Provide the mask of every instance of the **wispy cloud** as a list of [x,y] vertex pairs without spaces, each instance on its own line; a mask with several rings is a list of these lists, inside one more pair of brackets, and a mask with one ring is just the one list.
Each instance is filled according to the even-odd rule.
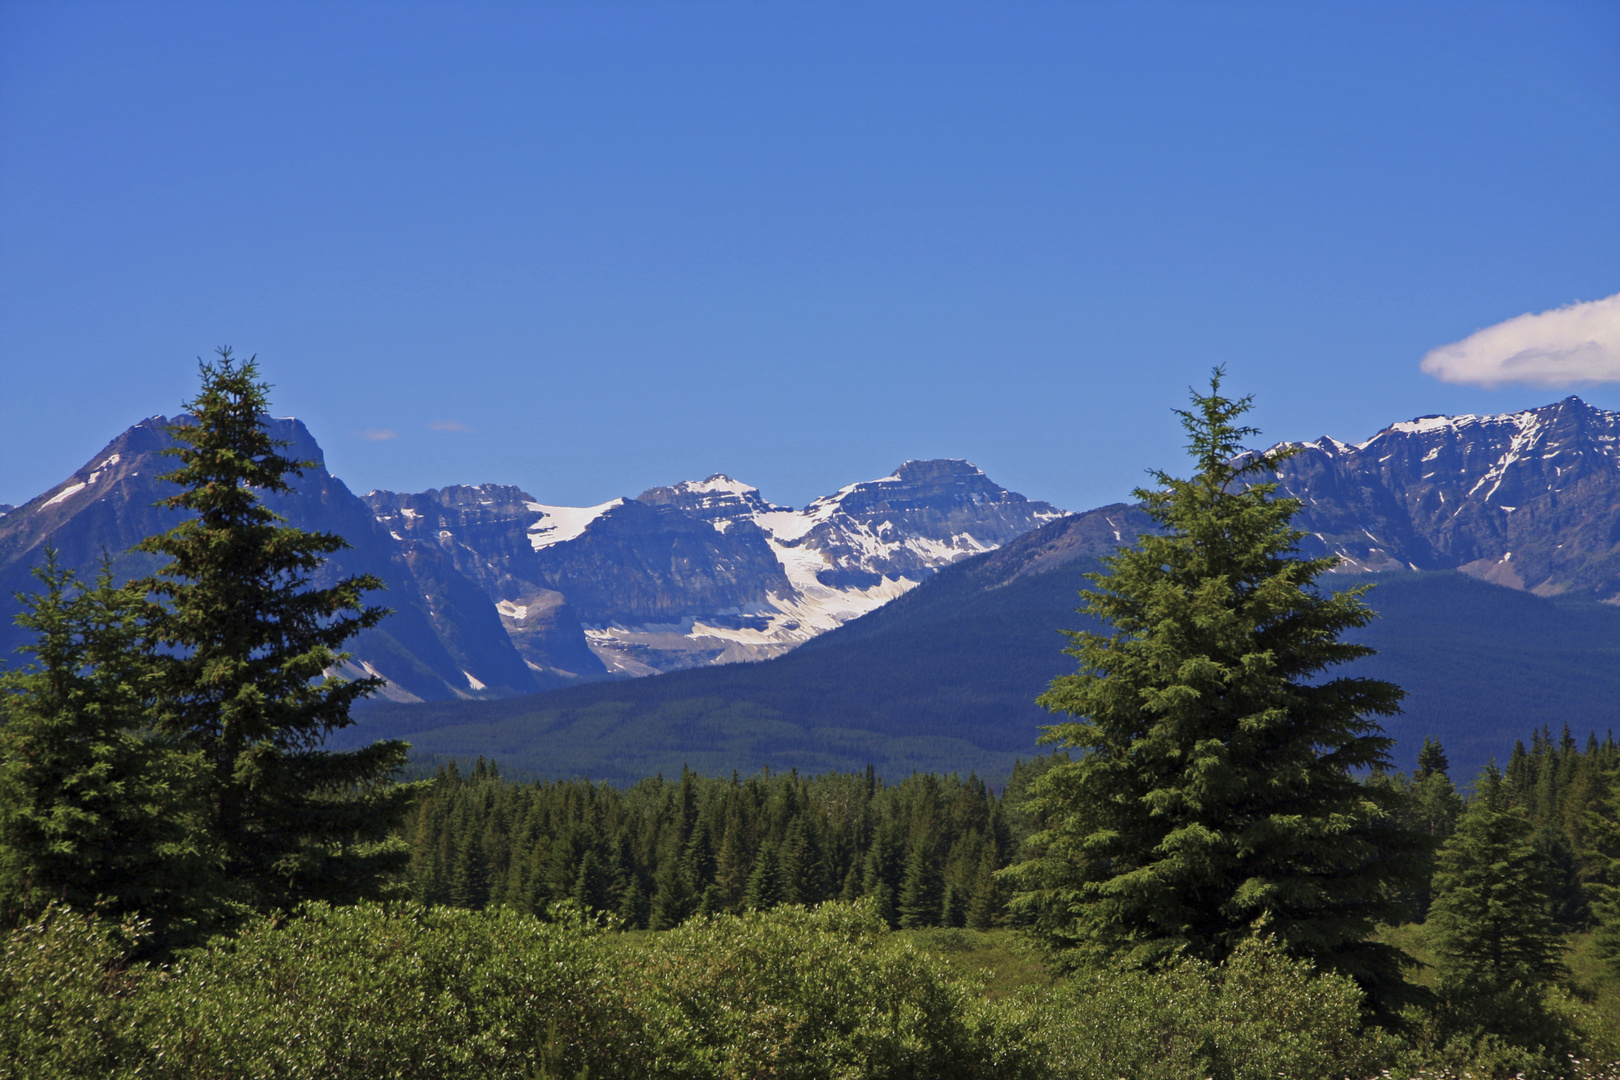
[[442,419],[428,422],[426,426],[431,430],[442,432],[468,432],[473,431],[470,427],[455,419]]
[[371,428],[367,428],[363,434],[365,439],[369,441],[381,441],[392,440],[398,438],[398,434],[396,430],[384,428],[383,429]]
[[1604,299],[1574,304],[1538,314],[1525,314],[1484,329],[1460,341],[1430,351],[1421,362],[1422,371],[1445,382],[1495,387],[1512,382],[1557,388],[1578,383],[1620,382],[1620,293]]

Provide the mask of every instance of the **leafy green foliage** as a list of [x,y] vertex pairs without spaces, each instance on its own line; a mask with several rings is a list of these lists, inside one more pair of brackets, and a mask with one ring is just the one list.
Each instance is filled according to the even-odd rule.
[[1018,1024],[975,1002],[937,960],[906,946],[884,947],[888,928],[870,905],[828,904],[812,912],[793,905],[765,913],[690,922],[655,939],[646,951],[639,997],[678,1054],[670,1063],[677,1075],[815,1080],[826,1077],[1016,1078],[1037,1075],[1038,1058],[1020,1037]]
[[1245,454],[1240,440],[1256,432],[1235,423],[1250,402],[1222,397],[1218,370],[1208,395],[1194,395],[1195,410],[1181,413],[1198,472],[1189,481],[1155,473],[1160,489],[1136,492],[1161,529],[1106,560],[1080,610],[1107,623],[1112,633],[1071,632],[1079,673],[1056,679],[1040,703],[1076,718],[1048,729],[1048,738],[1082,753],[1036,780],[1034,804],[1046,827],[1032,839],[1033,855],[1006,875],[1019,890],[1012,903],[1071,964],[1119,958],[1150,965],[1184,954],[1218,962],[1255,933],[1273,934],[1287,952],[1354,976],[1383,1009],[1405,993],[1399,954],[1371,938],[1374,925],[1402,915],[1391,886],[1414,882],[1422,871],[1423,838],[1398,826],[1389,794],[1358,782],[1351,770],[1384,766],[1390,743],[1375,718],[1397,712],[1402,692],[1389,682],[1321,674],[1371,652],[1339,638],[1373,618],[1358,589],[1323,597],[1312,585],[1336,560],[1297,558],[1296,501],[1274,498],[1276,483],[1260,481],[1286,453]]
[[290,920],[262,920],[248,925],[228,944],[191,957],[174,976],[145,991],[132,1007],[148,1075],[193,1078],[259,1077],[360,1078],[385,1074],[403,1080],[464,1076],[523,1079],[535,1068],[548,1041],[553,1064],[569,1076],[583,1067],[603,1076],[609,1067],[644,1055],[642,1025],[612,987],[590,933],[577,923],[547,923],[504,910],[476,912],[408,905],[331,907],[317,903]]
[[869,907],[831,904],[813,913],[792,905],[766,913],[698,920],[643,941],[602,934],[587,920],[563,917],[547,922],[506,910],[471,911],[363,904],[339,908],[314,903],[291,918],[261,919],[166,970],[122,971],[117,937],[93,919],[54,909],[45,922],[13,932],[6,941],[0,983],[9,1008],[0,1015],[0,1076],[134,1076],[218,1080],[277,1077],[512,1080],[541,1075],[651,1078],[822,1077],[1034,1078],[1038,1059],[1016,1016],[977,1001],[938,961],[905,945],[891,945]]
[[164,477],[181,488],[162,505],[196,515],[136,548],[168,560],[155,576],[134,584],[155,598],[145,617],[151,642],[153,728],[202,754],[209,836],[222,848],[227,874],[244,901],[257,908],[284,906],[306,897],[346,900],[374,893],[405,856],[386,836],[412,794],[387,780],[404,763],[405,743],[381,742],[340,754],[321,749],[326,735],[351,723],[349,708],[381,685],[378,679],[345,680],[323,676],[343,659],[340,648],[351,636],[378,623],[387,611],[361,603],[364,592],[381,587],[377,579],[361,575],[316,588],[313,583],[327,556],[347,546],[342,537],[290,528],[261,501],[261,493],[291,491],[289,479],[310,463],[285,458],[263,423],[268,394],[252,360],[239,364],[223,349],[218,363],[202,365],[202,392],[188,404],[192,420],[170,427],[181,466]]
[[0,1080],[40,1077],[98,1079],[112,1075],[118,1063],[128,1055],[123,1000],[139,983],[139,973],[124,970],[127,949],[142,938],[144,927],[133,923],[118,925],[52,903],[41,912],[37,920],[9,932],[0,943]]
[[1292,957],[1272,938],[1253,938],[1239,944],[1222,965],[1186,958],[1152,974],[1136,969],[1101,969],[1076,977],[1043,998],[1041,1036],[1051,1051],[1055,1075],[1081,1077],[1131,1077],[1140,1080],[1183,1080],[1188,1077],[1209,1077],[1215,1080],[1269,1080],[1273,1078],[1371,1077],[1394,1058],[1398,1043],[1382,1030],[1362,1028],[1362,994],[1353,980],[1341,975],[1316,975],[1310,963]]

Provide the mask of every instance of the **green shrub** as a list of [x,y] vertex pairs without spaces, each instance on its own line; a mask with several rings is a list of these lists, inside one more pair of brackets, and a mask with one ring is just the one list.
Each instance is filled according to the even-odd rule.
[[649,940],[642,954],[635,995],[663,1036],[667,1056],[650,1064],[647,1072],[722,1079],[767,1077],[791,1080],[996,1077],[1000,1080],[1039,1076],[1034,1047],[1013,1010],[984,1006],[949,976],[939,961],[905,944],[890,944],[888,928],[871,904],[825,904],[812,911],[791,905],[763,913],[694,920]]
[[1432,1013],[1414,1015],[1409,1045],[1394,1072],[1397,1077],[1523,1080],[1575,1080],[1587,1077],[1613,1078],[1620,1074],[1620,1049],[1612,1029],[1590,1004],[1563,987],[1511,985],[1481,988],[1441,979],[1438,1006]]
[[1083,973],[1034,1001],[1055,1075],[1066,1078],[1127,1077],[1137,1080],[1185,1080],[1190,1077],[1235,1080],[1338,1078],[1376,1075],[1396,1047],[1391,1036],[1362,1026],[1362,994],[1348,977],[1315,974],[1309,963],[1289,958],[1271,941],[1257,940],[1242,944],[1221,967],[1189,960],[1156,972],[1113,970]]
[[313,904],[289,921],[264,920],[249,926],[228,943],[189,955],[180,972],[139,996],[137,1021],[145,1043],[136,1075],[207,1080],[234,1078],[423,1078],[523,1078],[545,1067],[571,1076],[588,1067],[592,1076],[632,1075],[617,1067],[644,1054],[638,1017],[617,996],[587,927],[547,922],[501,909],[483,911],[366,904],[339,908]]
[[117,926],[55,904],[36,922],[9,932],[0,948],[0,1079],[15,1080],[30,1078],[104,1077],[111,1074],[122,1049],[123,1005],[140,978],[122,967],[128,948],[140,938],[138,925]]

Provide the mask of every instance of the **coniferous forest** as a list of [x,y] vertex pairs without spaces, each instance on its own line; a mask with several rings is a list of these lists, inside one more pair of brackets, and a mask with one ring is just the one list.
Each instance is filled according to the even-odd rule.
[[1070,634],[1077,670],[1046,691],[1051,751],[1020,763],[1010,777],[851,774],[651,777],[633,785],[508,779],[492,761],[411,767],[400,742],[335,753],[322,745],[377,683],[334,677],[346,639],[385,618],[369,580],[318,577],[343,538],[288,528],[258,502],[301,468],[264,434],[266,387],[227,353],[210,365],[178,439],[175,506],[195,516],[141,548],[169,560],[147,579],[82,581],[47,559],[21,621],[35,637],[27,662],[0,675],[0,1077],[1301,1077],[1620,1076],[1620,749],[1610,733],[1536,730],[1478,777],[1453,777],[1442,745],[1426,742],[1413,774],[1391,772],[1380,719],[1400,709],[1400,687],[1343,673],[1365,650],[1338,637],[1374,616],[1375,593],[1318,587],[1333,560],[1296,557],[1291,504],[1266,480],[1280,454],[1245,451],[1247,400],[1222,396],[1219,373],[1183,414],[1196,470],[1137,493],[1162,529],[1108,559],[1080,603],[1108,629]]

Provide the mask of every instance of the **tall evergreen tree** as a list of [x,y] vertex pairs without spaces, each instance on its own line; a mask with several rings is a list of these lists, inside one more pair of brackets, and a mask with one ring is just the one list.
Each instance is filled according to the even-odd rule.
[[949,928],[959,928],[966,925],[967,910],[962,891],[954,884],[947,884],[944,892],[939,921],[940,925]]
[[943,895],[938,870],[926,844],[920,842],[913,845],[907,857],[897,906],[901,928],[915,928],[936,925],[942,912]]
[[266,427],[267,390],[252,359],[239,363],[223,348],[216,363],[201,364],[202,390],[188,405],[190,419],[169,427],[181,466],[164,477],[181,489],[160,504],[193,515],[166,533],[146,539],[137,549],[169,560],[156,575],[137,584],[154,598],[149,613],[156,730],[201,753],[207,769],[205,792],[210,836],[223,850],[226,871],[254,908],[285,906],[307,897],[342,901],[376,894],[405,861],[404,848],[388,839],[414,792],[389,778],[405,761],[406,744],[393,740],[342,753],[322,748],[326,735],[351,724],[350,707],[379,688],[378,679],[344,680],[324,675],[343,661],[342,644],[386,615],[386,609],[364,606],[362,596],[382,583],[364,574],[318,589],[311,582],[328,556],[348,546],[341,536],[293,529],[262,503],[261,494],[291,492],[289,479],[314,463],[286,458]]
[[802,813],[793,818],[786,830],[779,854],[780,868],[784,902],[814,906],[824,898],[825,888],[822,857],[812,818]]
[[1071,761],[1055,763],[1033,783],[1032,808],[1045,828],[1031,839],[1034,855],[1011,870],[1016,907],[1065,963],[1110,957],[1150,965],[1182,952],[1218,961],[1255,933],[1274,935],[1289,952],[1356,977],[1382,1009],[1409,993],[1397,949],[1371,940],[1374,925],[1400,916],[1395,887],[1420,874],[1425,840],[1393,823],[1394,794],[1359,783],[1351,771],[1385,765],[1390,743],[1375,718],[1397,713],[1403,691],[1388,682],[1321,674],[1372,652],[1339,636],[1372,620],[1361,588],[1323,596],[1313,584],[1337,560],[1299,557],[1295,499],[1277,498],[1270,476],[1289,451],[1247,452],[1240,443],[1257,430],[1236,424],[1252,400],[1225,398],[1217,368],[1209,390],[1181,415],[1197,471],[1190,480],[1154,472],[1159,488],[1135,492],[1159,528],[1105,561],[1080,609],[1111,625],[1111,633],[1069,632],[1079,672],[1056,679],[1039,703],[1074,720],[1047,728],[1046,739],[1081,752]]
[[651,902],[648,926],[653,930],[664,930],[679,926],[694,910],[697,898],[693,896],[689,877],[677,858],[669,857],[664,860],[656,876],[656,889]]
[[1000,913],[1002,905],[1000,884],[996,876],[996,861],[992,852],[986,851],[982,857],[974,876],[971,893],[966,912],[967,925],[978,930],[988,930],[993,928]]
[[44,565],[34,571],[43,591],[24,601],[16,622],[37,636],[23,651],[34,654],[32,665],[0,675],[0,917],[5,921],[54,899],[117,918],[139,914],[151,921],[159,945],[180,944],[217,920],[220,889],[217,852],[204,830],[197,793],[202,772],[199,757],[150,732],[151,670],[140,655],[142,596],[115,586],[105,559],[95,588],[83,589],[73,571],[60,567],[54,550],[47,548]]
[[1425,737],[1417,759],[1417,766],[1412,778],[1418,781],[1422,781],[1436,774],[1448,774],[1449,760],[1438,740],[1431,737]]
[[716,861],[716,883],[721,891],[724,910],[735,911],[742,906],[752,862],[747,850],[741,813],[733,803],[728,814],[723,838]]
[[901,846],[895,835],[893,823],[886,821],[876,831],[866,856],[863,872],[862,895],[872,897],[880,916],[892,927],[898,927],[900,916],[897,904],[903,865],[901,859]]
[[1438,856],[1433,901],[1428,922],[1442,974],[1455,983],[1477,988],[1545,984],[1562,974],[1563,943],[1552,905],[1556,878],[1551,860],[1534,844],[1533,827],[1523,811],[1509,803],[1500,773],[1492,766],[1482,780],[1480,790]]
[[753,871],[749,877],[743,902],[746,909],[752,911],[766,911],[784,902],[785,894],[777,845],[767,840],[760,848]]

